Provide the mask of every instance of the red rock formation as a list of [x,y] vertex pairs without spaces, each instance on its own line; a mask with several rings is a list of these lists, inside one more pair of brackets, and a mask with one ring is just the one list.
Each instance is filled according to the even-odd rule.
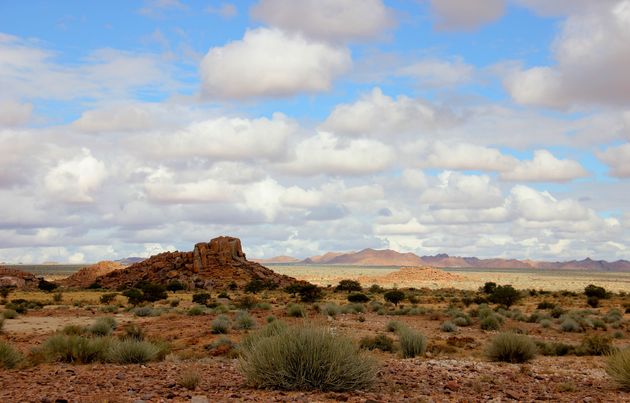
[[119,270],[125,267],[125,266],[117,262],[109,261],[102,261],[90,266],[83,267],[79,271],[64,279],[57,281],[57,283],[63,286],[69,287],[86,288],[95,282],[98,277],[105,275],[116,270]]
[[176,280],[186,284],[189,288],[224,289],[233,282],[240,288],[255,279],[276,283],[280,288],[298,282],[293,278],[278,274],[267,268],[257,263],[248,261],[242,250],[240,239],[224,236],[213,239],[208,243],[197,243],[192,252],[167,252],[156,255],[123,269],[114,271],[98,278],[97,281],[105,288],[114,288],[131,287],[140,281],[164,284]]
[[38,289],[39,280],[36,276],[30,273],[15,269],[6,268],[0,266],[0,287],[5,286],[14,287],[20,289]]

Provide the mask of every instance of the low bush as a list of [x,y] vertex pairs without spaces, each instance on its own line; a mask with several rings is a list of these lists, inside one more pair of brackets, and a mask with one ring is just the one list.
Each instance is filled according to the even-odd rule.
[[272,305],[270,303],[266,302],[260,302],[255,305],[255,308],[262,310],[270,310],[272,309]]
[[562,331],[567,332],[581,332],[582,328],[578,322],[574,319],[570,317],[567,317],[561,322],[560,327]]
[[378,293],[382,293],[385,291],[383,287],[382,287],[377,284],[374,284],[370,286],[369,291],[370,293],[374,293],[374,294]]
[[568,344],[557,342],[550,342],[536,341],[535,343],[539,353],[545,356],[564,356],[569,354],[573,354],[575,350],[574,346]]
[[614,349],[611,338],[607,336],[597,335],[590,335],[592,336],[587,336],[582,339],[581,343],[575,350],[575,355],[583,355],[596,356],[607,355],[611,353]]
[[160,314],[159,310],[153,308],[149,306],[145,306],[143,307],[133,308],[132,312],[135,316],[142,317],[148,317],[159,316]]
[[106,360],[107,355],[111,342],[110,338],[104,337],[90,338],[78,335],[72,335],[56,334],[47,339],[40,348],[39,351],[46,361],[51,362],[60,362],[84,364]]
[[394,289],[396,290],[392,290],[385,292],[383,296],[385,300],[392,303],[396,306],[402,301],[405,299],[405,293],[402,291],[398,290]]
[[503,286],[497,286],[488,298],[491,302],[505,306],[508,308],[513,305],[520,300],[521,296],[520,292],[515,289],[510,285]]
[[587,301],[586,301],[589,306],[593,308],[597,308],[600,304],[600,300],[598,297],[594,296],[589,296],[588,298],[587,296]]
[[427,344],[427,340],[425,336],[418,332],[414,330],[410,329],[406,327],[403,327],[398,330],[400,349],[403,358],[411,358],[422,355],[426,352]]
[[210,298],[211,298],[211,294],[204,292],[200,292],[202,293],[197,293],[193,294],[192,298],[192,302],[198,304],[202,305],[206,305]]
[[96,336],[106,336],[110,335],[117,325],[115,319],[112,317],[103,317],[97,319],[93,325],[88,328],[88,332]]
[[285,329],[273,335],[256,337],[254,343],[243,351],[240,361],[240,369],[245,376],[249,384],[261,388],[274,388],[288,390],[348,391],[369,387],[375,379],[377,371],[375,360],[356,349],[352,341],[344,336],[333,334],[327,329],[304,326],[299,326]]
[[486,350],[486,356],[493,361],[500,361],[514,363],[522,363],[530,360],[535,357],[537,350],[536,344],[527,336],[511,333],[502,333],[493,338]]
[[239,311],[241,312],[238,312],[235,318],[235,328],[240,329],[245,329],[245,330],[254,328],[256,324],[254,319],[248,312],[244,311]]
[[377,349],[386,352],[391,352],[395,351],[394,340],[390,337],[386,335],[382,334],[377,335],[372,337],[366,336],[361,339],[359,344],[361,349],[373,350]]
[[358,291],[362,291],[362,289],[361,285],[358,281],[347,279],[343,280],[341,280],[335,288],[335,291],[345,291],[349,292]]
[[170,281],[166,286],[166,291],[176,292],[181,290],[185,290],[187,288],[185,284],[177,280],[172,280],[174,281]]
[[357,303],[348,303],[350,304],[346,304],[341,307],[341,313],[345,314],[354,313],[364,313],[365,311],[365,307],[363,304]]
[[177,384],[187,389],[192,390],[196,389],[196,388],[200,382],[201,378],[199,372],[193,369],[184,369],[180,374],[177,379]]
[[296,304],[289,304],[287,307],[287,315],[291,317],[306,317],[306,312],[302,305]]
[[404,327],[404,324],[402,322],[398,321],[389,321],[386,325],[386,330],[390,332],[397,332],[400,328]]
[[236,300],[236,305],[239,309],[244,310],[249,310],[255,307],[258,302],[258,300],[254,297],[250,295],[246,295]]
[[124,333],[120,337],[121,339],[126,340],[130,340],[143,341],[145,338],[145,333],[141,327],[134,323],[127,323],[123,328]]
[[0,367],[7,369],[11,369],[16,367],[22,360],[22,354],[13,347],[4,341],[0,341]]
[[553,323],[552,322],[551,320],[547,319],[542,319],[539,323],[541,327],[546,328],[551,328]]
[[543,301],[537,305],[537,309],[543,310],[552,309],[556,307],[556,304],[553,303],[548,301]]
[[623,389],[630,390],[630,347],[622,350],[615,352],[609,356],[606,362],[606,372],[619,387]]
[[588,297],[595,297],[601,299],[605,299],[609,297],[609,295],[605,288],[591,284],[584,288],[584,294]]
[[112,343],[107,353],[107,360],[114,363],[123,364],[139,364],[157,360],[160,353],[160,348],[156,345],[150,342],[131,339],[127,339],[113,343]]
[[180,299],[179,298],[175,298],[173,299],[168,301],[170,306],[171,307],[173,308],[178,307],[180,303]]
[[367,295],[359,292],[357,293],[352,293],[348,295],[347,299],[349,302],[356,303],[365,303],[371,300],[370,299]]
[[61,292],[57,292],[53,294],[53,298],[52,298],[55,303],[59,303],[62,302],[63,298],[63,293]]
[[459,330],[457,325],[450,321],[446,321],[445,323],[444,321],[440,327],[440,330],[444,332],[456,332]]
[[480,321],[480,326],[482,330],[493,331],[499,330],[501,326],[501,320],[495,315],[491,315],[486,317]]
[[230,358],[238,358],[238,352],[236,343],[235,343],[226,337],[223,336],[218,339],[207,345],[204,348],[209,351],[211,356],[226,356]]
[[334,318],[335,317],[340,313],[340,309],[339,306],[333,303],[327,303],[322,307],[321,312],[326,315],[330,316]]
[[79,325],[75,325],[71,324],[70,325],[66,325],[61,331],[62,334],[67,335],[83,335],[87,332],[87,328]]
[[11,309],[6,309],[2,312],[2,317],[3,315],[4,319],[15,319],[18,315],[18,314],[15,310]]
[[228,317],[223,315],[220,315],[211,322],[211,332],[214,334],[226,334],[230,331],[231,323]]
[[197,305],[188,309],[187,314],[190,316],[196,316],[203,315],[205,312],[205,310],[203,306]]
[[308,284],[299,286],[298,292],[301,301],[304,302],[309,303],[317,301],[321,299],[323,295],[322,289],[313,284]]

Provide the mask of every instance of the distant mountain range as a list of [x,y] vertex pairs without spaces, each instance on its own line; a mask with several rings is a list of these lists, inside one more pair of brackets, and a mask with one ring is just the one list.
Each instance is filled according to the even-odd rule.
[[413,253],[401,253],[390,249],[378,250],[369,248],[356,252],[341,253],[331,252],[317,256],[310,257],[303,260],[287,256],[280,256],[275,258],[254,260],[261,263],[290,263],[313,264],[348,265],[377,266],[429,266],[445,268],[451,267],[474,268],[515,268],[605,271],[613,272],[630,271],[630,261],[624,260],[619,260],[612,262],[601,260],[586,259],[561,262],[551,262],[527,260],[493,258],[489,259],[482,259],[475,257],[468,257],[450,256],[446,254],[439,254],[431,256],[419,256]]

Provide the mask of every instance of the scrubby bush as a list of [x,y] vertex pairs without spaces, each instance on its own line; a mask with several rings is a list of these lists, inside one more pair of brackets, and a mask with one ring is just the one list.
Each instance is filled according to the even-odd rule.
[[340,309],[339,306],[333,303],[328,303],[323,306],[322,310],[321,310],[323,314],[333,317],[333,318],[340,313]]
[[365,311],[365,307],[363,304],[357,303],[349,303],[347,304],[346,304],[341,307],[341,311],[343,314],[358,313],[364,313]]
[[266,302],[260,302],[255,305],[255,308],[263,310],[270,310],[272,309],[272,305],[270,303]]
[[58,288],[58,285],[54,283],[47,281],[42,278],[39,279],[38,288],[41,290],[46,292],[50,292]]
[[584,294],[588,297],[595,297],[599,299],[604,299],[608,298],[608,294],[605,288],[591,284],[584,288]]
[[614,349],[612,345],[612,341],[610,337],[606,336],[596,335],[592,335],[584,337],[579,346],[575,350],[575,355],[583,355],[598,356],[610,354]]
[[358,303],[364,303],[370,301],[370,298],[366,295],[362,293],[358,292],[360,293],[352,293],[348,295],[347,299],[349,302]]
[[394,344],[394,340],[390,337],[386,335],[382,334],[377,335],[372,337],[366,336],[361,339],[359,344],[362,349],[372,350],[377,349],[386,352],[393,352],[395,349]]
[[343,336],[334,334],[327,329],[301,326],[286,329],[270,336],[262,335],[255,338],[249,348],[244,348],[240,363],[240,368],[248,383],[259,388],[275,388],[289,390],[347,391],[369,387],[376,377],[377,369],[375,361],[357,350],[351,340]]
[[552,321],[548,319],[543,319],[538,323],[544,328],[551,328],[552,324]]
[[578,322],[574,319],[570,317],[567,317],[561,322],[560,327],[562,331],[567,332],[581,332],[582,328]]
[[0,367],[6,369],[10,369],[15,367],[19,364],[22,359],[21,353],[4,341],[0,341]]
[[124,291],[123,290],[122,295],[128,298],[128,303],[135,306],[143,302],[144,300],[144,296],[142,291],[138,289],[134,288],[133,288]]
[[39,351],[47,362],[60,362],[84,364],[105,360],[111,343],[110,339],[106,337],[89,338],[84,336],[76,335],[72,335],[56,334],[47,339],[43,344]]
[[258,300],[253,296],[249,295],[245,295],[236,301],[236,305],[239,309],[244,310],[248,310],[254,308],[258,302]]
[[86,327],[78,325],[71,324],[64,326],[64,327],[61,331],[62,334],[67,335],[83,335],[88,332]]
[[266,281],[259,279],[253,279],[245,286],[244,291],[248,293],[252,293],[255,294],[261,291],[266,290],[272,290],[277,288],[279,286],[275,282],[271,281]]
[[361,285],[358,281],[347,279],[343,279],[345,280],[341,280],[335,288],[335,291],[345,291],[349,292],[358,291],[362,291],[362,289]]
[[457,325],[450,321],[446,321],[445,323],[444,321],[440,327],[440,330],[444,332],[456,332],[459,330]]
[[498,304],[505,306],[508,308],[516,303],[521,298],[521,294],[509,284],[504,286],[497,286],[494,290],[489,296],[489,301]]
[[16,287],[12,286],[1,286],[0,289],[0,297],[3,299],[7,299],[9,295]]
[[486,282],[483,287],[481,287],[480,291],[486,294],[492,294],[495,290],[497,288],[497,284],[494,282]]
[[501,322],[499,318],[495,315],[491,315],[486,317],[480,321],[480,326],[482,330],[486,330],[491,331],[499,330],[501,326]]
[[63,293],[61,292],[57,292],[53,294],[53,301],[56,303],[62,302],[63,298]]
[[287,315],[291,317],[306,317],[306,312],[302,305],[296,304],[289,304],[287,307]]
[[513,333],[502,333],[493,338],[486,350],[486,356],[493,361],[501,361],[513,363],[522,363],[530,360],[535,357],[537,350],[535,343],[527,336]]
[[169,303],[170,307],[174,308],[180,305],[180,300],[179,298],[175,298],[171,300],[169,300]]
[[251,329],[255,327],[255,322],[254,318],[247,312],[245,311],[241,311],[239,312],[238,312],[235,318],[235,328],[240,329]]
[[403,358],[412,358],[418,356],[424,355],[427,345],[427,340],[425,336],[418,332],[414,330],[410,329],[406,327],[401,327],[398,331],[400,348],[401,352]]
[[161,284],[151,283],[146,281],[142,281],[138,283],[133,287],[139,290],[143,293],[142,301],[153,302],[165,299],[168,297],[166,292],[166,288]]
[[131,311],[135,316],[142,317],[146,317],[159,316],[160,312],[157,310],[149,306],[145,306],[141,307],[135,308]]
[[563,356],[574,353],[575,347],[571,345],[563,343],[557,342],[552,342],[550,343],[542,341],[535,341],[536,346],[539,353],[545,356]]
[[100,296],[100,303],[103,304],[109,304],[114,301],[114,300],[118,294],[119,293],[106,293]]
[[205,310],[203,306],[197,305],[188,309],[187,314],[190,316],[196,316],[203,315],[205,312]]
[[383,293],[385,289],[377,284],[372,284],[369,289],[369,292],[374,293]]
[[405,293],[402,291],[395,289],[396,290],[391,290],[386,292],[383,297],[387,301],[392,303],[396,306],[402,301],[405,299]]
[[107,353],[107,360],[114,363],[123,364],[137,364],[144,363],[158,359],[160,351],[159,347],[152,343],[144,341],[141,341],[130,339],[114,342],[110,347]]
[[193,294],[192,298],[192,302],[198,304],[202,305],[206,305],[211,296],[209,293],[205,292],[199,292],[201,293],[197,293]]
[[121,339],[126,340],[130,340],[143,341],[145,338],[145,333],[141,327],[135,323],[127,323],[123,328],[124,333],[120,337]]
[[386,325],[386,330],[390,332],[397,332],[400,328],[404,327],[404,324],[402,322],[398,321],[389,321]]
[[214,334],[226,334],[228,333],[230,329],[231,323],[228,317],[223,315],[220,315],[220,316],[214,319],[211,323],[211,332]]
[[556,307],[557,306],[553,303],[548,301],[542,301],[537,305],[537,309],[544,310],[548,309],[552,309]]
[[307,284],[299,286],[298,293],[302,302],[310,303],[317,301],[321,299],[323,295],[322,290],[317,286],[313,284]]
[[103,317],[97,319],[93,325],[88,328],[89,333],[96,336],[109,336],[116,327],[116,320],[112,317]]
[[453,319],[453,324],[455,324],[457,326],[463,327],[468,326],[471,324],[471,320],[469,317],[459,316]]
[[587,296],[587,303],[589,306],[593,308],[597,308],[598,307],[600,303],[600,299],[597,297],[593,296],[589,296],[588,298]]
[[187,389],[192,390],[196,389],[201,379],[199,372],[193,369],[184,369],[180,374],[177,379],[177,384]]
[[15,310],[11,309],[6,309],[2,312],[2,317],[3,315],[4,319],[15,319],[18,315],[18,314]]
[[606,372],[619,387],[623,389],[630,390],[630,347],[625,349],[621,350],[614,353],[609,356],[606,363]]
[[167,291],[176,292],[181,290],[185,290],[187,288],[186,285],[181,282],[177,280],[172,280],[174,281],[171,281],[167,284],[166,289]]

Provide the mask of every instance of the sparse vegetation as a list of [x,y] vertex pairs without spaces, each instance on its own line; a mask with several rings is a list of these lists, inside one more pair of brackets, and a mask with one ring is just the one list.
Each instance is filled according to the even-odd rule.
[[23,358],[19,351],[7,343],[0,340],[0,367],[6,369],[10,369],[14,368],[21,362]]
[[392,352],[395,350],[394,341],[391,337],[383,334],[379,334],[373,337],[367,336],[363,337],[360,341],[360,348],[370,350],[376,349],[387,352]]
[[188,368],[182,371],[177,379],[177,384],[187,389],[192,390],[196,389],[201,379],[200,373],[196,370]]
[[427,340],[425,336],[414,330],[404,327],[398,329],[400,349],[403,358],[411,358],[425,354],[427,346]]
[[224,315],[220,315],[220,316],[214,319],[211,324],[211,332],[214,334],[226,334],[230,331],[231,323],[228,317]]
[[385,292],[383,296],[385,300],[392,303],[396,306],[402,301],[405,299],[405,294],[403,291],[397,290],[391,290],[386,292]]
[[625,348],[625,349],[615,352],[608,356],[606,363],[606,372],[619,387],[626,390],[630,390],[630,348]]
[[502,333],[493,338],[486,350],[486,356],[493,361],[501,361],[515,363],[521,363],[526,362],[535,357],[537,350],[536,344],[527,336],[513,333]]

